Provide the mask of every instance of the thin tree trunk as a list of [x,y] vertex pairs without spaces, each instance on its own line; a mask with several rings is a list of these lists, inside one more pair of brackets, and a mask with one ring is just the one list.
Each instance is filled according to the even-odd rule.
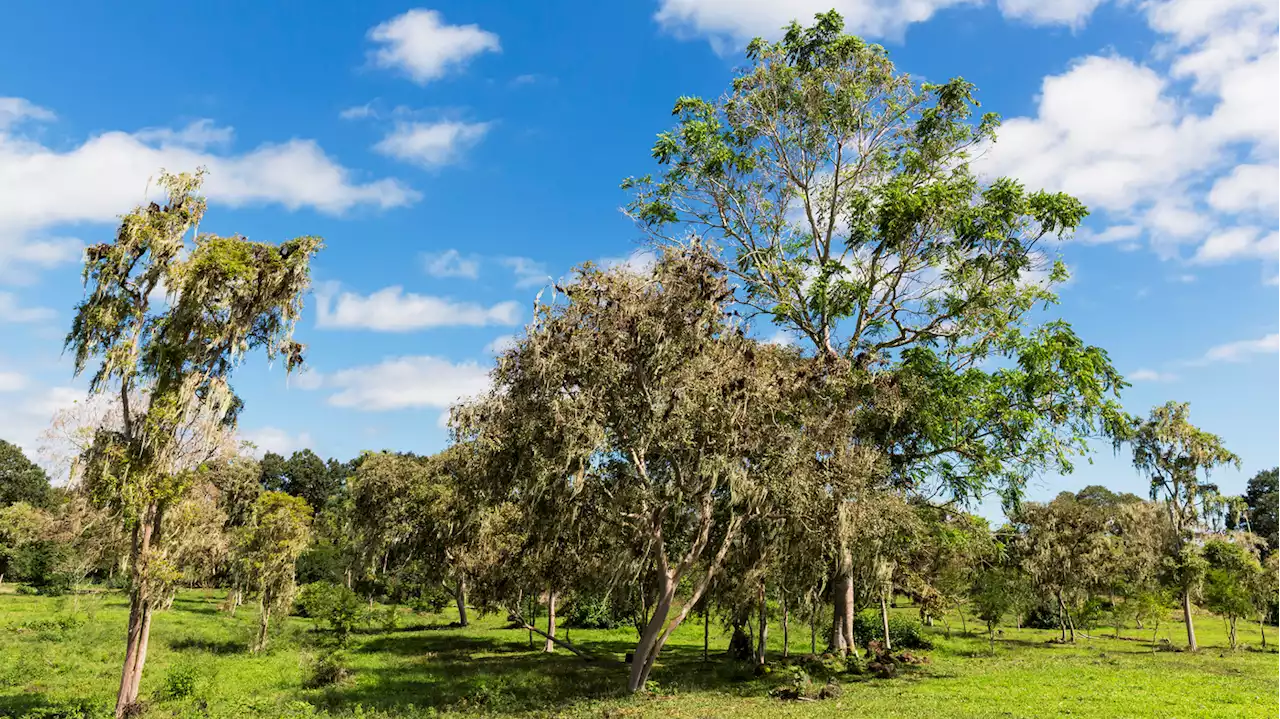
[[1265,628],[1264,627],[1264,620],[1260,616],[1259,621],[1259,629],[1261,637],[1261,645],[1263,649],[1267,648]]
[[783,646],[782,655],[784,659],[789,658],[789,615],[785,591],[780,591],[780,595],[782,618]]
[[767,601],[765,585],[763,581],[759,584],[758,591],[758,625],[757,640],[756,663],[763,666],[766,662],[766,657],[768,626]]
[[989,621],[988,624],[989,641],[990,647],[990,651],[993,657],[995,654],[994,648],[995,640],[995,636],[994,623]]
[[1237,648],[1237,618],[1233,617],[1229,620],[1229,635],[1230,647],[1234,652]]
[[548,592],[548,604],[547,627],[546,639],[543,650],[544,653],[550,653],[554,652],[555,646],[556,622],[556,593],[549,589]]
[[140,678],[145,659],[152,607],[152,601],[143,573],[145,569],[143,559],[147,556],[158,525],[158,509],[154,504],[144,510],[142,520],[133,530],[131,546],[131,575],[130,609],[125,656],[115,710],[116,718],[122,717],[137,701]]
[[259,601],[260,615],[259,630],[256,644],[254,648],[254,652],[260,652],[265,648],[268,634],[269,616],[269,610],[265,597],[260,596]]
[[465,627],[469,626],[466,604],[467,598],[467,588],[465,576],[459,577],[455,592],[455,600],[460,619],[459,623],[461,627]]
[[1184,618],[1188,641],[1188,651],[1193,652],[1199,651],[1196,639],[1192,615],[1192,610],[1189,590],[1182,593],[1182,598]]
[[1066,640],[1066,623],[1064,615],[1064,604],[1060,591],[1055,594],[1057,599],[1060,630],[1060,638],[1064,643]]
[[709,607],[704,603],[703,610],[703,626],[704,630],[703,659],[704,663],[709,661]]
[[812,601],[809,614],[809,622],[811,645],[811,654],[816,655],[816,630],[817,608],[817,601],[812,592],[810,597]]
[[658,638],[666,621],[675,589],[670,577],[664,572],[660,580],[659,595],[651,616],[645,627],[633,656],[628,681],[628,690],[633,693],[643,687],[651,668]]
[[892,646],[890,636],[888,606],[886,596],[886,592],[881,591],[880,602],[884,647],[886,651],[892,651]]

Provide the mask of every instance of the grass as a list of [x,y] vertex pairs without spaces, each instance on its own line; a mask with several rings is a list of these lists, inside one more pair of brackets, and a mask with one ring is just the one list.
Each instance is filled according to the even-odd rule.
[[[1005,628],[992,656],[985,635],[964,636],[953,619],[950,640],[939,626],[926,631],[935,645],[928,664],[909,668],[893,680],[846,675],[841,698],[812,702],[783,701],[768,695],[786,673],[775,660],[773,673],[759,678],[751,669],[717,657],[728,639],[712,627],[712,662],[701,661],[701,622],[692,619],[675,634],[652,677],[657,689],[644,697],[624,697],[625,667],[619,660],[634,646],[635,630],[568,630],[574,644],[619,661],[589,664],[562,650],[552,655],[541,654],[542,639],[506,627],[500,616],[481,617],[465,630],[452,625],[457,614],[419,615],[404,610],[398,628],[385,631],[375,624],[355,635],[345,657],[352,678],[336,687],[303,689],[306,676],[326,637],[310,620],[291,618],[276,630],[270,651],[256,656],[246,652],[258,620],[252,607],[242,608],[233,619],[216,611],[223,594],[197,589],[180,593],[172,608],[155,616],[142,689],[149,717],[275,717],[354,716],[394,718],[461,715],[607,717],[967,717],[1275,717],[1278,713],[1276,631],[1268,626],[1270,651],[1228,651],[1222,620],[1203,614],[1196,623],[1202,652],[1153,651],[1148,630],[1142,640],[1115,640],[1107,628],[1097,628],[1074,646],[1047,643],[1057,632]],[[119,675],[128,602],[124,594],[102,592],[65,599],[0,593],[0,716],[84,716],[110,709]],[[1158,633],[1176,648],[1185,644],[1184,627],[1171,616]],[[792,627],[792,653],[808,652],[808,627]],[[773,659],[781,652],[780,627],[771,629]],[[1257,643],[1257,624],[1243,632],[1243,642]]]

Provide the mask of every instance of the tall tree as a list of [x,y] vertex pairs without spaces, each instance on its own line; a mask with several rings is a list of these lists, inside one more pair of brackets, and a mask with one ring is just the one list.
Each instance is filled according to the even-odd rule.
[[38,507],[46,507],[50,500],[50,481],[45,471],[27,458],[20,447],[0,438],[0,508],[21,502]]
[[1131,439],[1134,467],[1149,477],[1151,498],[1165,503],[1174,538],[1171,560],[1175,566],[1175,581],[1182,604],[1189,649],[1194,652],[1198,649],[1192,615],[1192,601],[1202,579],[1203,561],[1194,541],[1201,524],[1204,500],[1217,490],[1207,482],[1210,472],[1219,466],[1240,464],[1240,459],[1224,447],[1220,437],[1195,427],[1189,420],[1189,404],[1170,402],[1152,409],[1147,420],[1134,418]]
[[[1277,514],[1280,510],[1280,493],[1277,486],[1280,475],[1280,467],[1259,472],[1249,480],[1243,497],[1247,510],[1248,530],[1266,539],[1268,552],[1275,552],[1280,546],[1280,527],[1277,520]],[[1240,522],[1233,522],[1233,528]]]
[[328,464],[310,449],[303,449],[293,453],[284,465],[283,472],[285,479],[284,491],[291,495],[304,498],[315,512],[322,510],[328,501],[339,489],[344,478],[340,464],[332,461]]
[[1237,649],[1238,639],[1237,625],[1240,619],[1253,615],[1256,610],[1256,588],[1265,572],[1250,548],[1241,543],[1215,537],[1205,542],[1202,550],[1206,565],[1203,594],[1206,607],[1227,619],[1229,627],[1229,643],[1232,650]]
[[[493,469],[485,474],[502,484],[501,495],[517,500],[543,497],[569,508],[583,500],[598,503],[597,522],[577,524],[582,531],[617,533],[621,550],[616,562],[653,581],[645,587],[648,616],[632,660],[628,686],[632,692],[643,687],[667,639],[692,610],[722,566],[744,523],[761,511],[770,482],[784,483],[796,451],[787,434],[789,353],[749,341],[733,326],[724,306],[731,296],[718,262],[706,252],[693,248],[663,254],[652,271],[636,275],[622,268],[604,272],[586,265],[563,291],[564,302],[541,306],[527,336],[499,359],[489,395],[453,414],[457,435],[490,456]],[[682,607],[677,608],[677,593],[687,591]],[[537,535],[554,542],[557,531]]]
[[237,575],[245,585],[245,593],[258,596],[260,613],[259,630],[252,648],[256,653],[266,648],[271,615],[291,606],[296,588],[296,561],[309,542],[312,510],[304,499],[279,492],[265,492],[256,499],[251,522],[241,529],[236,549],[237,562],[241,565]]
[[[89,246],[85,253],[86,298],[79,304],[66,344],[73,353],[76,375],[97,362],[90,381],[90,394],[115,392],[121,400],[121,424],[99,429],[80,461],[85,488],[97,503],[113,508],[132,536],[130,610],[125,657],[115,713],[121,717],[137,702],[153,611],[176,574],[165,554],[165,510],[182,497],[191,478],[190,445],[221,446],[243,404],[227,382],[234,368],[249,351],[261,347],[269,357],[283,356],[287,372],[296,370],[303,362],[303,346],[291,338],[310,279],[309,263],[321,243],[317,237],[299,237],[279,246],[199,233],[187,242],[205,212],[206,202],[198,193],[203,173],[160,176],[168,201],[141,206],[124,216],[114,241]],[[157,309],[151,299],[159,287],[168,288],[168,302]],[[144,407],[131,404],[132,394],[140,389],[148,397]]]
[[[958,77],[940,85],[918,84],[895,69],[883,48],[844,33],[842,17],[829,11],[807,28],[793,22],[780,42],[757,39],[748,44],[748,64],[719,101],[682,97],[675,103],[676,128],[660,134],[652,152],[663,174],[627,179],[623,186],[635,193],[628,211],[657,244],[679,246],[693,241],[724,250],[740,303],[803,340],[828,375],[844,375],[860,389],[856,402],[874,403],[882,390],[871,378],[894,373],[913,383],[912,410],[873,429],[864,426],[832,439],[832,445],[858,443],[892,457],[879,485],[915,489],[931,481],[958,498],[971,498],[997,485],[1013,500],[1029,475],[1043,468],[1070,471],[1069,455],[1086,452],[1086,437],[1122,430],[1122,414],[1112,395],[1125,385],[1102,350],[1084,344],[1062,321],[1029,328],[1032,308],[1056,300],[1049,286],[1066,278],[1065,267],[1046,258],[1042,241],[1067,236],[1088,213],[1079,201],[1065,194],[1028,190],[1007,177],[984,183],[969,166],[974,150],[994,140],[999,121],[992,113],[974,121],[974,86]],[[851,562],[841,556],[836,562],[834,625],[847,616]],[[846,520],[828,522],[836,555],[847,553]],[[836,502],[832,513],[843,513],[847,499]]]

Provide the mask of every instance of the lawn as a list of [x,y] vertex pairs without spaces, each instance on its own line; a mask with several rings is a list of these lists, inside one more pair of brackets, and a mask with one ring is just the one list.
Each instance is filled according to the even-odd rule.
[[[355,636],[346,655],[353,676],[342,685],[306,690],[303,683],[326,635],[309,620],[294,617],[281,624],[269,652],[254,657],[245,651],[258,619],[251,606],[230,617],[216,609],[222,593],[184,590],[170,609],[156,615],[142,689],[150,717],[286,717],[331,716],[396,717],[483,715],[643,717],[1010,717],[1277,717],[1278,705],[1274,627],[1267,627],[1269,651],[1228,651],[1223,621],[1205,614],[1198,619],[1202,652],[1153,651],[1149,630],[1142,640],[1115,640],[1107,628],[1096,628],[1074,646],[1047,643],[1057,632],[1004,628],[992,656],[985,635],[965,636],[954,619],[949,640],[940,626],[926,630],[934,645],[927,664],[908,668],[892,679],[842,675],[842,696],[818,701],[788,701],[771,697],[768,690],[785,682],[789,671],[780,663],[781,630],[772,628],[773,671],[765,677],[720,658],[728,639],[712,627],[710,663],[702,662],[702,625],[691,620],[674,636],[653,675],[656,685],[645,697],[624,697],[625,667],[619,660],[634,644],[635,630],[568,630],[571,642],[612,661],[590,664],[564,651],[542,655],[540,639],[506,626],[501,616],[481,617],[465,630],[452,625],[455,614],[424,615],[402,610],[397,627],[372,625]],[[82,716],[75,707],[99,711],[111,704],[119,675],[128,600],[120,592],[53,598],[17,595],[8,586],[0,598],[0,716]],[[1186,643],[1182,625],[1171,616],[1158,630],[1177,649]],[[808,652],[808,628],[792,627],[792,653]],[[1246,627],[1242,638],[1251,648],[1259,643],[1257,624]],[[166,697],[175,688],[186,697]]]

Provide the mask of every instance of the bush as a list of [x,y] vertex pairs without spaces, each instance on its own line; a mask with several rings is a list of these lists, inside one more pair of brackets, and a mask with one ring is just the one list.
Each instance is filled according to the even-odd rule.
[[15,579],[26,583],[33,589],[32,593],[47,596],[60,596],[71,591],[73,584],[71,576],[59,570],[66,560],[69,550],[65,545],[49,540],[41,540],[23,544],[12,553],[9,560],[9,573]]
[[304,681],[304,688],[312,689],[335,685],[347,681],[351,675],[351,670],[347,667],[345,654],[338,650],[332,650],[322,654],[314,660]]
[[410,605],[415,612],[430,614],[437,614],[441,612],[448,606],[454,602],[454,598],[442,587],[437,585],[427,587],[417,596],[413,599]]
[[298,615],[312,618],[325,623],[334,633],[339,645],[345,645],[352,630],[364,622],[366,613],[364,603],[355,592],[343,585],[326,582],[314,582],[304,586],[295,601],[294,610]]
[[190,664],[180,664],[169,668],[164,677],[160,694],[166,699],[179,700],[193,696],[196,692],[200,677],[197,668]]
[[[933,645],[923,636],[922,626],[918,621],[895,615],[889,615],[889,638],[894,648],[928,649]],[[874,640],[883,640],[883,630],[881,616],[878,610],[865,610],[855,617],[853,631],[855,641],[864,647]]]
[[98,701],[83,699],[65,701],[27,709],[22,716],[28,719],[105,719],[113,716],[112,707],[104,701]]
[[1022,626],[1035,629],[1060,629],[1058,608],[1055,603],[1041,602],[1030,609],[1024,617]]
[[52,618],[36,620],[12,626],[12,630],[19,633],[32,632],[37,634],[40,639],[48,641],[61,641],[70,633],[83,625],[86,621],[77,615],[63,614]]

